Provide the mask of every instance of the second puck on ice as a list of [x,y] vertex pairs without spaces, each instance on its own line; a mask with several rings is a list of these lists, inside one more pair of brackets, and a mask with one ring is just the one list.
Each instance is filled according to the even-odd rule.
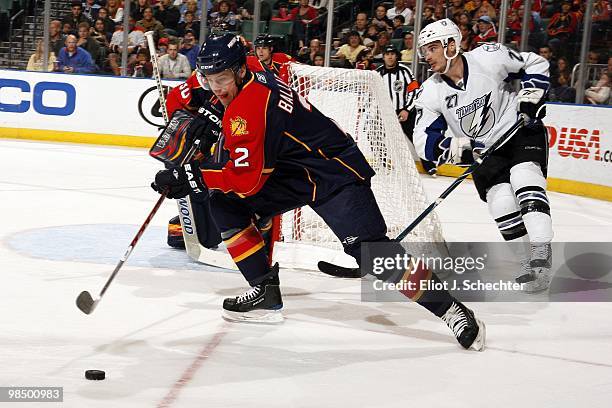
[[85,378],[89,380],[104,380],[105,378],[105,372],[101,370],[86,370],[85,373]]

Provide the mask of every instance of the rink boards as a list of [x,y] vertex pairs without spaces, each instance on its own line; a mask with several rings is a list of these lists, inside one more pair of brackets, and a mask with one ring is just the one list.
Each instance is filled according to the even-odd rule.
[[[149,147],[163,122],[159,112],[158,95],[154,80],[87,75],[72,75],[0,70],[0,137],[10,138],[142,147]],[[612,200],[612,129],[611,110],[607,107],[580,105],[548,104],[545,122],[549,131],[550,147],[549,186],[551,190],[603,199]],[[460,169],[444,166],[442,174],[457,175]],[[176,86],[178,81],[164,81],[165,85]]]

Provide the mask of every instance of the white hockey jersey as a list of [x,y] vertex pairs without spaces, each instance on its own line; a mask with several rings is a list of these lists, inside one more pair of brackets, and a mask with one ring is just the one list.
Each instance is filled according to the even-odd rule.
[[431,161],[437,161],[440,149],[436,149],[445,137],[445,132],[449,129],[452,136],[469,138],[479,146],[487,148],[505,133],[517,120],[516,94],[509,84],[513,79],[520,79],[523,88],[539,88],[547,90],[549,85],[549,62],[535,53],[519,53],[500,44],[484,44],[474,50],[460,55],[464,63],[464,79],[457,84],[452,83],[448,78],[439,74],[435,74],[426,80],[417,92],[415,105],[416,113],[416,123],[414,131],[414,145],[419,156]]

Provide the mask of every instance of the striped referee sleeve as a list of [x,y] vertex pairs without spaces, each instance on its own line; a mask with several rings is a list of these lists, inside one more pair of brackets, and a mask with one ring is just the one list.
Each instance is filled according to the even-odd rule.
[[399,66],[401,72],[404,77],[405,88],[404,103],[403,108],[407,110],[411,109],[413,105],[416,92],[420,85],[416,80],[410,69],[404,65],[400,63]]

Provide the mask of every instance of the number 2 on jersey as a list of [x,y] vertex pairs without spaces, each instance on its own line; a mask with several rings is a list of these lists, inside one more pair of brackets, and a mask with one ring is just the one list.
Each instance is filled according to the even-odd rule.
[[240,156],[235,159],[234,162],[234,166],[237,167],[249,167],[249,162],[245,160],[247,159],[249,155],[249,150],[246,148],[242,147],[238,147],[234,150],[236,154],[240,154]]

